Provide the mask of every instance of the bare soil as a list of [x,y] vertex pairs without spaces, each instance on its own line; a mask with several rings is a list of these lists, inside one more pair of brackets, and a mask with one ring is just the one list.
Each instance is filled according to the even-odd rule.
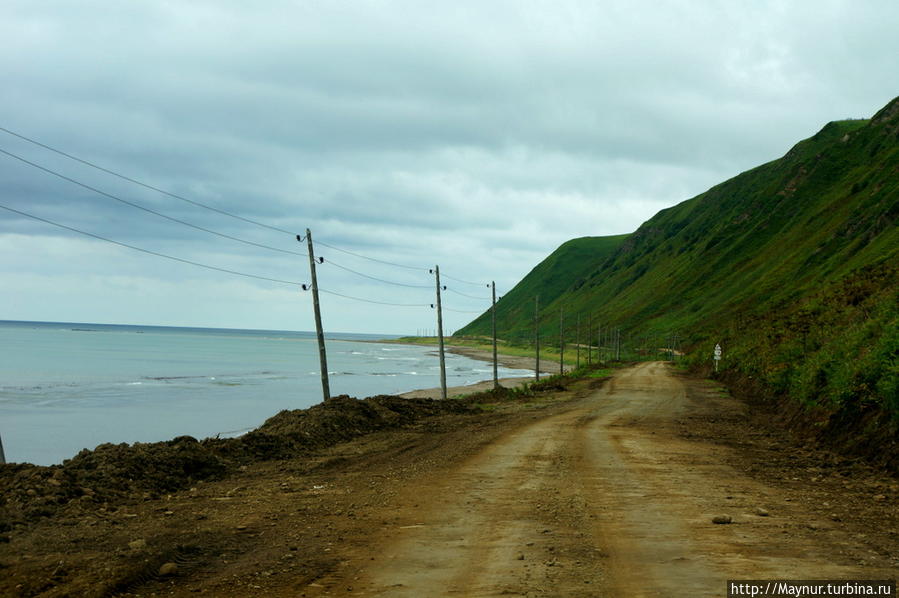
[[[8,466],[0,472],[6,516],[0,542],[0,596],[489,596],[724,596],[726,579],[801,578],[894,578],[899,562],[899,481],[861,463],[797,443],[711,382],[684,377],[661,363],[646,363],[620,370],[610,380],[582,380],[563,390],[514,400],[483,397],[444,408],[422,400],[404,410],[386,398],[364,410],[346,400],[331,409],[352,412],[356,433],[343,438],[321,422],[301,429],[320,431],[319,441],[304,443],[290,412],[251,447],[196,444],[213,453],[222,466],[171,482],[172,489],[141,492],[133,479],[117,493],[98,490],[31,512],[56,475],[55,469]],[[731,517],[729,525],[711,522],[719,516]],[[261,451],[262,439],[275,448]],[[322,421],[338,422],[333,413]]]

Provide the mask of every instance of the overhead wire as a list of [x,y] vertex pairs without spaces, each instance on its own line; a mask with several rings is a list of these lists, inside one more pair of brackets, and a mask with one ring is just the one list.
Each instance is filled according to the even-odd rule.
[[[19,215],[89,237],[147,254],[206,269],[250,278],[302,287],[308,286],[303,283],[257,275],[206,264],[154,251],[112,239],[47,219],[39,216],[0,204],[0,208]],[[380,305],[402,307],[429,307],[431,304],[407,304],[379,301],[352,296],[325,289],[319,289],[319,292],[361,302]]]
[[[270,230],[296,236],[296,232],[268,224],[182,196],[118,172],[2,126],[0,126],[0,131],[66,158],[133,184],[204,209]],[[25,159],[10,152],[0,149],[5,154],[71,183],[131,206],[195,229],[250,245],[279,252],[304,256],[308,254],[273,247],[221,233],[175,218],[107,193]],[[343,253],[374,262],[415,271],[423,271],[427,269],[372,257],[348,250],[317,240],[318,244]],[[478,286],[482,284],[457,278],[444,274],[445,278],[466,284]]]
[[477,286],[484,286],[485,283],[481,282],[476,282],[468,281],[456,278],[446,274],[442,273],[441,275],[442,277],[462,283]]
[[[295,236],[295,232],[236,214],[183,196],[160,188],[79,157],[4,127],[0,126],[0,131],[84,165],[144,188],[207,210],[267,229]],[[277,252],[307,257],[306,253],[278,248],[223,233],[176,218],[104,191],[31,161],[21,156],[0,148],[0,153],[92,192],[129,206],[194,229],[245,244]],[[274,282],[303,286],[298,282],[264,277],[209,265],[145,249],[62,224],[5,206],[0,207],[14,213],[93,238],[152,255],[216,271]],[[425,268],[374,258],[318,240],[316,243],[333,250],[381,264],[417,271],[425,271]],[[359,276],[387,284],[410,288],[430,288],[430,285],[416,285],[391,281],[357,271],[328,259],[327,263]],[[321,289],[324,293],[364,302],[384,305],[408,307],[421,307],[427,304],[406,304],[383,302],[346,295],[332,291]],[[479,286],[483,284],[457,278],[443,273],[445,278],[465,284]],[[463,296],[480,300],[487,299],[466,294],[452,289],[447,289]],[[445,309],[459,313],[481,313],[473,311]]]
[[67,158],[103,172],[110,175],[145,188],[196,206],[255,225],[275,231],[289,234],[293,236],[297,233],[270,225],[223,210],[182,196],[135,179],[58,149],[21,134],[0,126],[1,131]]
[[51,175],[100,195],[132,207],[191,228],[224,238],[245,244],[277,252],[301,256],[306,256],[308,254],[274,247],[226,234],[191,223],[168,215],[96,188],[29,160],[4,149],[0,148],[0,153],[4,154]]
[[319,292],[341,297],[362,302],[374,304],[401,307],[429,307],[431,304],[405,304],[386,302],[379,301],[362,298],[351,296],[328,290],[319,288]]
[[448,291],[464,297],[478,300],[489,301],[492,299],[488,297],[482,297],[471,295],[466,294],[456,290],[450,287],[446,287]]
[[233,270],[210,265],[150,250],[85,231],[22,211],[0,204],[0,208],[48,224],[96,239],[147,254],[215,271],[261,280],[298,286],[302,286],[301,282],[272,278]]
[[364,259],[375,262],[402,268],[419,271],[426,271],[427,268],[406,265],[367,256],[331,245],[316,239],[316,243],[337,251],[338,251]]
[[[384,279],[360,272],[341,265],[328,258],[326,258],[324,263],[332,265],[338,268],[357,275],[363,277],[373,280],[392,285],[410,288],[417,288],[430,289],[432,285],[417,285],[397,282]],[[317,240],[316,243],[320,243]]]

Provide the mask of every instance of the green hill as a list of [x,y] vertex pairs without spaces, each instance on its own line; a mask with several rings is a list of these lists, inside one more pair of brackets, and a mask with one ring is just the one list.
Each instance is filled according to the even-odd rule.
[[[535,297],[539,296],[539,304],[549,305],[568,291],[573,281],[581,280],[593,273],[597,264],[612,256],[629,235],[618,235],[605,237],[583,237],[566,242],[534,268],[525,278],[497,302],[497,326],[505,339],[523,342],[533,337],[533,322],[535,311]],[[455,335],[491,335],[491,316],[489,311]]]
[[[899,258],[899,97],[870,119],[830,122],[818,134],[797,144],[783,157],[743,173],[683,203],[658,213],[629,236],[578,239],[565,244],[540,264],[497,304],[499,336],[521,342],[533,336],[534,295],[541,294],[541,333],[557,337],[560,308],[572,323],[576,314],[616,327],[635,345],[634,339],[677,334],[692,366],[708,368],[713,346],[720,342],[724,350],[723,377],[756,393],[804,406],[823,432],[855,427],[895,431],[899,416],[899,325],[897,264]],[[490,317],[485,314],[459,331],[456,335],[489,335]]]

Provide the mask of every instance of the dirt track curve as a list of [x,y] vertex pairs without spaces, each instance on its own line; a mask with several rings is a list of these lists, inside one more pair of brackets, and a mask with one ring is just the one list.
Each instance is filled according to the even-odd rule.
[[[817,520],[776,489],[753,481],[721,462],[720,447],[678,438],[672,428],[687,406],[684,384],[661,363],[647,363],[619,373],[609,383],[563,412],[507,433],[433,485],[408,489],[405,499],[418,505],[413,517],[380,538],[376,550],[344,563],[340,575],[323,578],[313,585],[325,593],[389,596],[643,596],[724,596],[727,579],[889,578],[896,572],[867,564],[852,536],[830,533],[824,546],[815,526],[804,523]],[[711,522],[718,515],[731,516],[733,524],[718,525]]]

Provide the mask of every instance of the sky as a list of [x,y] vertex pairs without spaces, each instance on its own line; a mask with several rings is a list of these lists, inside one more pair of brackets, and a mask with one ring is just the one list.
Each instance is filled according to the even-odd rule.
[[[325,331],[415,335],[436,328],[434,265],[441,266],[445,332],[452,333],[489,307],[491,280],[501,296],[558,246],[571,238],[629,233],[656,213],[756,165],[778,158],[831,120],[869,117],[899,93],[899,4],[895,0],[735,1],[366,1],[62,1],[4,0],[0,5],[0,206],[0,232],[0,319],[297,330],[314,330],[308,258],[296,235],[312,230]],[[165,192],[160,193],[34,144],[28,139]]]

